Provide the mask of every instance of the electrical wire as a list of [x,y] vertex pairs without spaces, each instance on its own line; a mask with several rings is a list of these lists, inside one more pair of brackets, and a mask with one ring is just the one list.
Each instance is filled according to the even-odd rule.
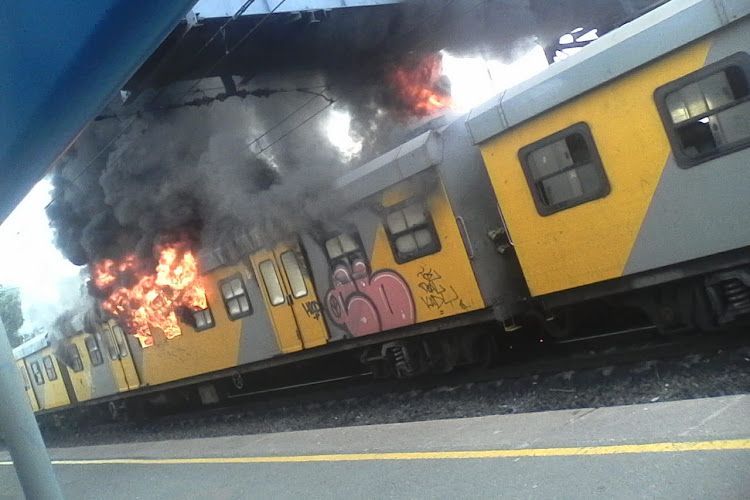
[[[132,118],[82,169],[68,184],[75,185],[75,183],[93,164],[105,151],[121,137],[136,120],[140,116],[137,112]],[[277,6],[264,16],[261,21],[250,29],[248,33],[241,38],[239,42],[230,49],[201,77],[197,80],[184,96],[210,73],[223,58],[227,56],[243,42],[263,24],[286,0],[281,0]],[[237,19],[255,0],[249,0],[239,8],[240,9],[217,30],[208,42],[199,50],[198,54],[207,47],[209,42],[215,39],[218,34],[231,22]],[[154,104],[167,87],[162,87],[151,100],[149,104]],[[57,200],[59,196],[54,196],[45,207],[45,210]],[[185,37],[185,33],[177,43],[182,43]]]
[[[250,148],[263,137],[280,126],[318,97],[328,100],[328,104],[276,139],[268,145],[260,149],[254,156],[258,156],[283,140],[324,111],[330,107],[344,96],[354,93],[357,89],[353,89],[340,95],[335,99],[327,97],[323,94],[315,95],[252,141],[236,152],[241,153]],[[235,44],[206,71],[203,77],[196,80],[182,96],[183,98],[214,69],[218,64],[241,44],[259,28],[286,0],[282,0],[255,25]],[[137,112],[132,120],[110,141],[94,157],[70,183],[74,183],[115,141],[120,138],[138,117]],[[425,17],[420,24],[423,24],[443,13],[446,8],[455,2],[455,0],[449,0],[440,9]],[[474,6],[463,12],[462,16],[474,11],[478,7],[482,5],[483,1],[478,1]],[[230,22],[237,18],[233,16],[215,33],[211,40]],[[416,30],[416,26],[398,36],[404,38]],[[152,104],[167,87],[162,87],[151,101]],[[47,208],[56,201],[57,195],[48,203]],[[207,46],[207,42],[200,50],[202,50]]]

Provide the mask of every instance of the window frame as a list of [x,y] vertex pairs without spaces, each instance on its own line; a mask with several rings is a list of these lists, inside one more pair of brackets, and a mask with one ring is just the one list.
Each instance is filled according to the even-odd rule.
[[47,378],[51,382],[57,380],[58,376],[53,359],[52,359],[51,355],[47,355],[42,358],[42,361]]
[[[384,208],[381,219],[381,222],[386,234],[394,259],[397,264],[402,264],[416,260],[420,258],[440,252],[442,248],[440,237],[437,231],[427,200],[419,198],[409,198],[397,204]],[[425,222],[415,225],[397,233],[392,233],[387,220],[388,216],[396,212],[401,211],[412,205],[420,205],[425,213]],[[401,256],[396,245],[396,240],[400,237],[409,234],[413,234],[422,229],[427,229],[431,234],[433,240],[431,244],[423,249],[417,248],[417,250],[405,257]],[[404,214],[404,219],[406,223],[406,217]]]
[[[728,146],[719,147],[711,153],[697,156],[690,156],[685,153],[670,112],[666,103],[667,96],[685,87],[735,66],[742,70],[750,87],[750,55],[746,52],[737,52],[731,55],[659,87],[654,92],[654,100],[678,167],[687,169],[732,153],[750,147],[750,137]],[[724,105],[708,112],[705,117],[711,116],[740,104],[750,101],[750,91],[747,96],[735,101],[731,106]],[[700,121],[704,114],[685,120],[691,122]]]
[[39,365],[39,361],[38,360],[30,362],[30,366],[31,370],[33,379],[37,386],[44,385],[45,381],[43,373]]
[[[291,294],[293,299],[301,299],[309,295],[310,291],[307,282],[304,269],[300,262],[297,252],[293,249],[288,249],[279,254],[278,261],[282,264],[278,267],[282,268],[290,289]],[[298,295],[294,290],[295,286],[290,275],[287,265],[284,259],[285,255],[290,255],[296,265],[299,276],[302,281],[301,285],[304,289],[304,293]]]
[[[195,311],[191,311],[193,322],[193,328],[197,331],[204,331],[216,327],[216,322],[211,306],[207,302],[207,308]],[[206,311],[210,317],[211,321],[206,323],[206,325],[199,327],[195,318],[196,313],[203,313],[205,317]]]
[[[252,315],[254,311],[247,287],[241,274],[237,273],[223,279],[218,282],[218,291],[224,305],[228,318],[233,321]],[[229,305],[229,301],[236,299],[242,295],[234,295],[228,299],[223,294],[222,286],[226,283],[229,283],[238,278],[243,291],[248,303],[248,311],[244,312],[240,311],[238,315],[234,315],[230,312]],[[215,317],[214,319],[214,325],[216,322]],[[213,311],[210,312],[213,316]]]
[[[121,359],[129,356],[126,334],[122,328],[119,324],[114,324],[110,326]],[[119,329],[119,334],[116,329]]]
[[[333,269],[340,263],[345,263],[351,266],[352,263],[355,258],[366,260],[367,258],[359,232],[355,230],[356,231],[343,231],[330,233],[323,238],[321,244],[322,249],[330,268]],[[336,257],[330,257],[326,243],[333,239],[339,239],[342,235],[346,235],[352,238],[355,243],[356,247],[353,251],[343,252],[343,245],[342,248],[342,253]]]
[[[258,271],[268,299],[268,303],[273,307],[277,307],[288,303],[288,301],[282,280],[282,277],[279,272],[279,267],[276,262],[275,258],[270,257],[263,260],[258,263]],[[266,263],[270,263],[274,273],[281,297],[281,302],[275,302],[272,297],[268,286],[268,282],[262,268]]]
[[[84,339],[84,343],[86,347],[89,358],[92,366],[98,366],[104,364],[104,358],[102,354],[101,348],[98,343],[94,336],[89,336]],[[96,347],[95,351],[98,356],[98,363],[94,358],[92,354],[91,342]]]
[[[518,157],[534,203],[539,215],[545,217],[570,208],[607,196],[611,191],[611,187],[589,125],[585,122],[578,122],[521,148],[518,152]],[[594,165],[599,182],[599,187],[589,193],[582,196],[554,204],[545,205],[537,184],[543,180],[538,181],[534,180],[528,160],[531,153],[575,134],[581,134],[590,154],[590,162]],[[581,165],[574,165],[558,172],[560,173],[576,169]]]
[[103,337],[100,337],[106,345],[108,354],[110,361],[115,361],[119,359],[119,350],[114,337],[114,334],[108,325],[100,327],[100,333],[103,333]]
[[[83,371],[84,367],[80,351],[75,343],[71,343],[66,346],[66,350],[69,358],[71,359],[71,363],[70,368],[76,373]],[[74,350],[75,355],[71,354]]]

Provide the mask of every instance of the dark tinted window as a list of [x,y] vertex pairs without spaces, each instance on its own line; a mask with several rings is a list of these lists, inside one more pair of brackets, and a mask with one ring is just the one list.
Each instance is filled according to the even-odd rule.
[[538,213],[545,216],[605,196],[609,193],[610,187],[588,125],[579,123],[527,146],[519,150],[519,158],[532,194]]

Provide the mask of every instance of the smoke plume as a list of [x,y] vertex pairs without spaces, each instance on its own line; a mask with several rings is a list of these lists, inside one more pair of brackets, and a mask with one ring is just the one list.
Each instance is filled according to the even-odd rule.
[[[79,265],[106,258],[117,259],[134,251],[141,257],[151,257],[153,246],[160,235],[178,232],[187,233],[191,240],[204,246],[231,246],[238,233],[251,235],[250,246],[257,247],[257,242],[282,238],[305,224],[304,205],[309,197],[327,184],[343,165],[341,155],[334,146],[320,140],[323,135],[317,124],[286,142],[285,147],[257,155],[248,147],[249,139],[260,135],[299,106],[299,99],[277,99],[269,104],[230,98],[203,108],[179,109],[159,114],[148,113],[134,120],[125,133],[119,136],[108,121],[94,122],[56,167],[53,177],[53,201],[47,210],[56,235],[56,244],[72,262]],[[95,153],[111,142],[98,158]]]

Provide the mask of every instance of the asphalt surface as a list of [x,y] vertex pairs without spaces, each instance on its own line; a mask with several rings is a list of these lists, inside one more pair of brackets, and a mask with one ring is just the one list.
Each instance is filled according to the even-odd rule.
[[[571,410],[237,436],[53,449],[49,451],[67,498],[147,499],[320,498],[679,498],[750,499],[750,394],[715,398],[593,409]],[[0,451],[0,498],[23,498],[7,454]]]

